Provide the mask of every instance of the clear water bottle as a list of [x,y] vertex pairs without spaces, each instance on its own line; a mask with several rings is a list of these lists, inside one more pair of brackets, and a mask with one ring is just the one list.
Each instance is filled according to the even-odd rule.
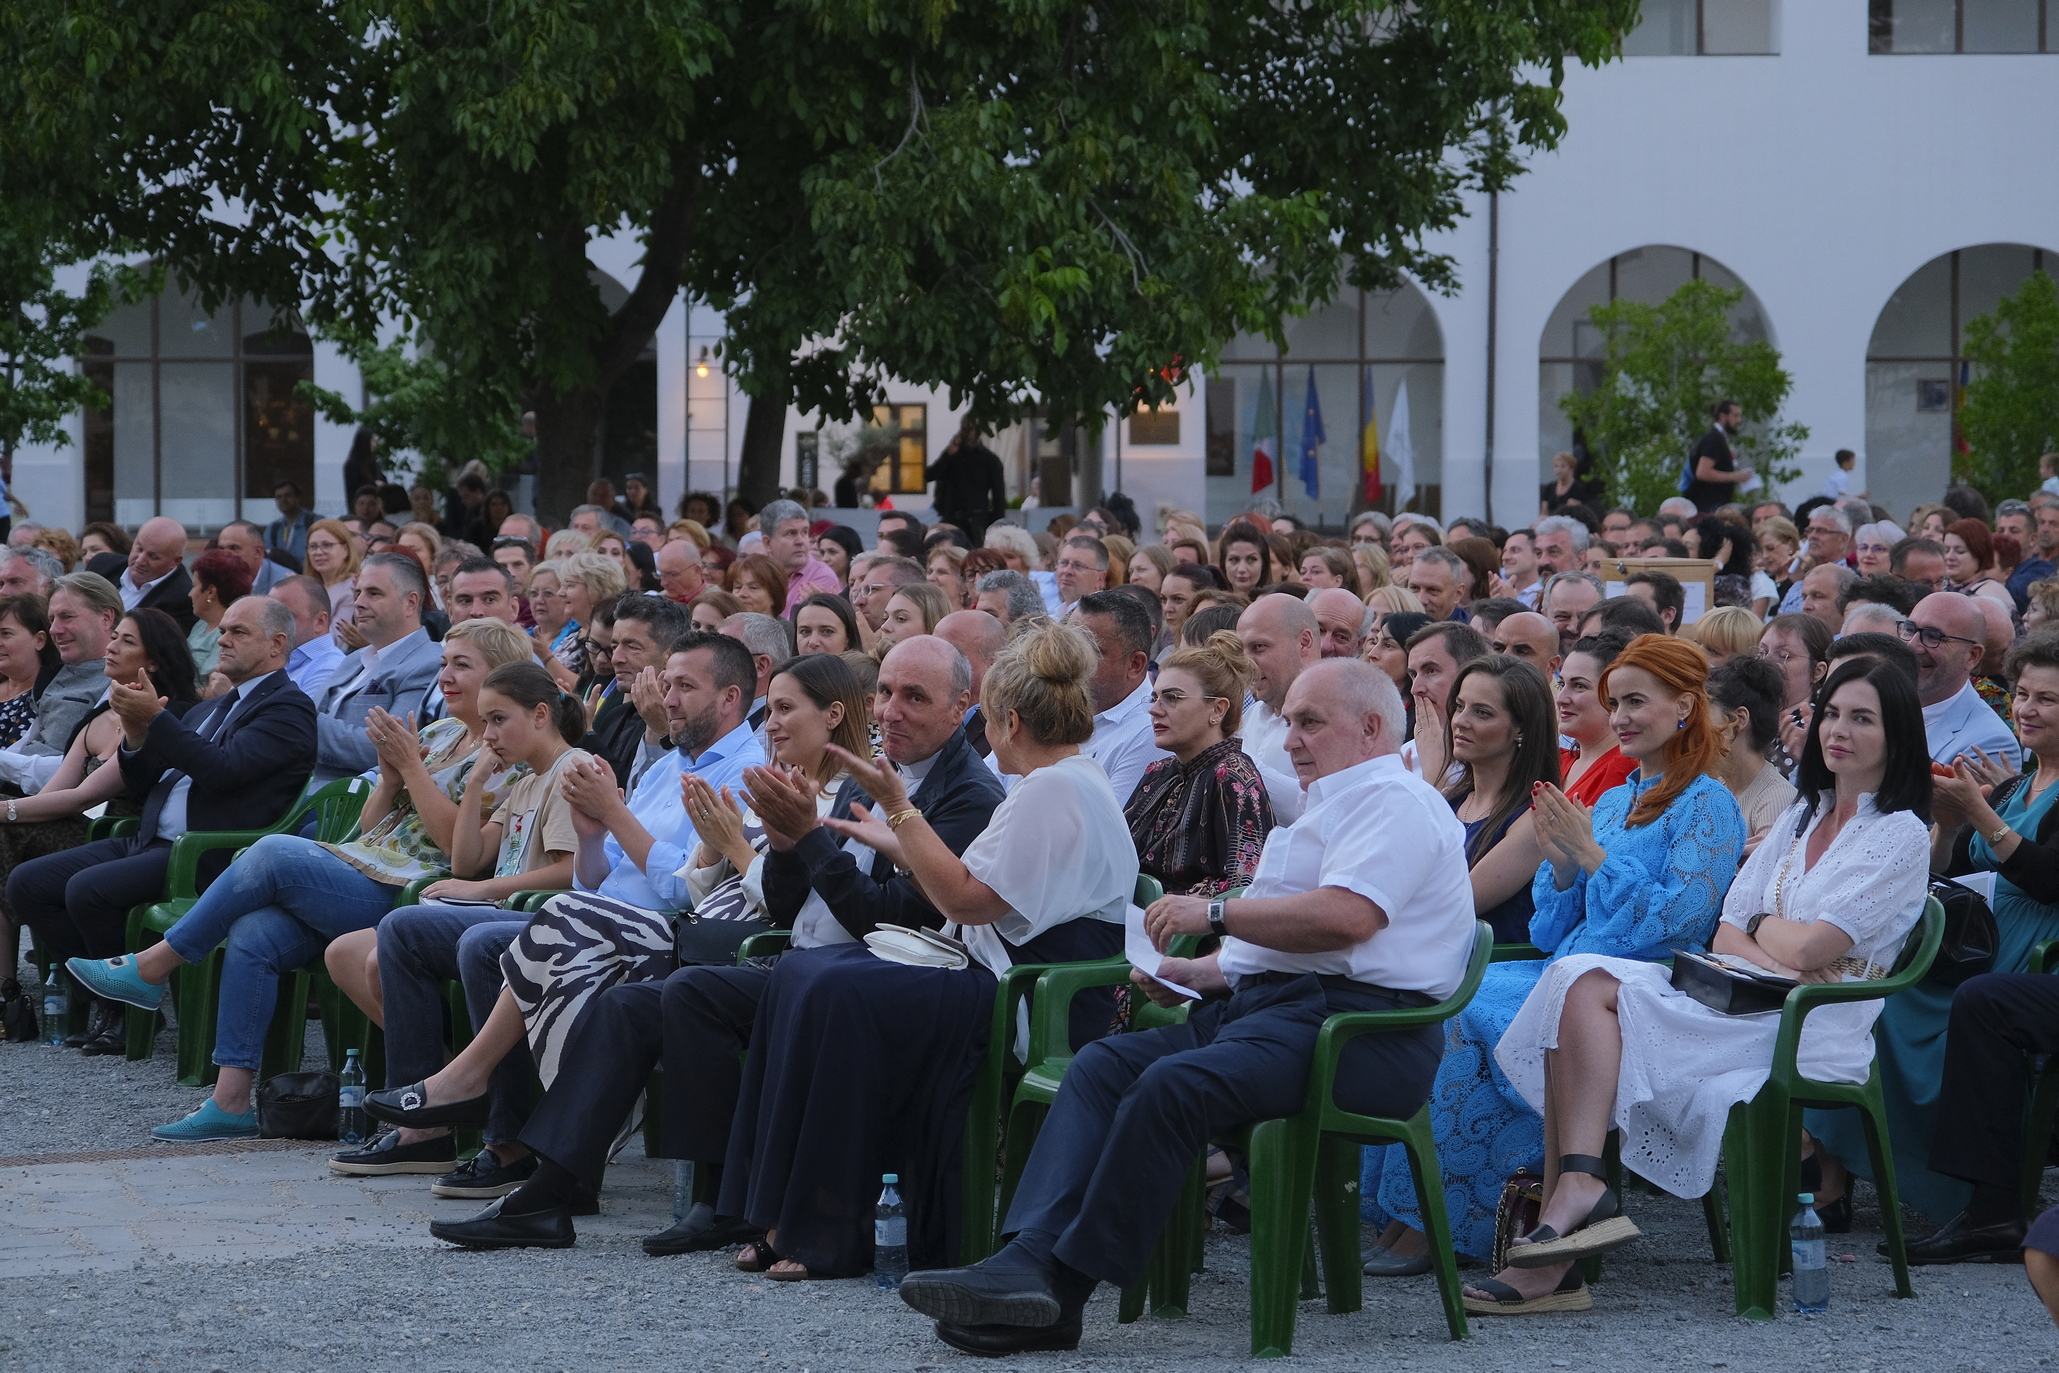
[[1798,1199],[1801,1207],[1790,1226],[1792,1258],[1792,1293],[1795,1311],[1805,1313],[1826,1311],[1829,1303],[1829,1286],[1824,1227],[1813,1207],[1813,1193],[1800,1193]]
[[674,1160],[671,1214],[672,1223],[677,1224],[684,1220],[693,1203],[692,1198],[695,1182],[695,1163],[690,1160]]
[[346,1062],[341,1074],[338,1100],[339,1110],[339,1141],[346,1144],[359,1144],[364,1142],[367,1127],[364,1106],[366,1080],[358,1049],[347,1050]]
[[875,1208],[875,1244],[874,1269],[876,1284],[881,1290],[895,1290],[908,1272],[906,1208],[897,1189],[898,1174],[888,1173],[883,1176],[883,1189]]
[[70,1001],[69,988],[61,967],[53,963],[42,991],[43,1024],[41,1040],[44,1045],[62,1046],[68,1032]]

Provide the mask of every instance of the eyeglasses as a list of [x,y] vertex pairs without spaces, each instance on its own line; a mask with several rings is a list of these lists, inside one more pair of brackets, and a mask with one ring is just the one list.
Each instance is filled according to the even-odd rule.
[[1861,554],[1882,554],[1891,552],[1891,546],[1883,543],[1861,543],[1856,545],[1857,552]]
[[1982,641],[1948,634],[1933,626],[1920,626],[1909,620],[1898,621],[1897,628],[1901,639],[1920,641],[1925,648],[1934,649],[1947,640],[1985,647]]
[[1182,690],[1169,688],[1155,691],[1150,695],[1150,704],[1155,705],[1163,705],[1169,709],[1175,708],[1190,699],[1211,700],[1228,698],[1210,696],[1205,694],[1194,697]]

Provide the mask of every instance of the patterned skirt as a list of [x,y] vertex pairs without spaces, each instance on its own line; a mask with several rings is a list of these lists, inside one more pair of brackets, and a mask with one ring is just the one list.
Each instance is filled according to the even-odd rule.
[[672,917],[588,893],[571,892],[552,897],[501,956],[505,981],[523,1015],[529,1044],[541,1082],[548,1088],[558,1075],[561,1054],[582,1012],[595,996],[616,984],[667,978],[675,967]]

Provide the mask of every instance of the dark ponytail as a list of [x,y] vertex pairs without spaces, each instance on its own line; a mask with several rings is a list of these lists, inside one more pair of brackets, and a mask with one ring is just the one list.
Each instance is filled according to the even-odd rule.
[[495,691],[529,712],[539,705],[550,704],[556,729],[567,744],[577,747],[587,735],[587,714],[583,703],[575,696],[561,690],[548,672],[534,662],[519,662],[502,665],[491,672],[482,685],[482,689]]

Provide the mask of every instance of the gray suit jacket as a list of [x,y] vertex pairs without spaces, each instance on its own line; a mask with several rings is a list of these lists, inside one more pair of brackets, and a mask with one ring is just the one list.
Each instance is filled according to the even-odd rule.
[[316,787],[339,778],[363,774],[378,765],[377,753],[365,733],[365,720],[374,706],[396,715],[421,714],[423,700],[440,670],[441,646],[420,630],[380,652],[377,671],[368,678],[363,677],[366,650],[359,650],[342,658],[317,704],[319,748],[312,781]]
[[60,756],[65,752],[73,730],[106,691],[108,684],[102,658],[63,666],[51,679],[36,702],[34,723],[14,747],[16,752],[46,756]]

